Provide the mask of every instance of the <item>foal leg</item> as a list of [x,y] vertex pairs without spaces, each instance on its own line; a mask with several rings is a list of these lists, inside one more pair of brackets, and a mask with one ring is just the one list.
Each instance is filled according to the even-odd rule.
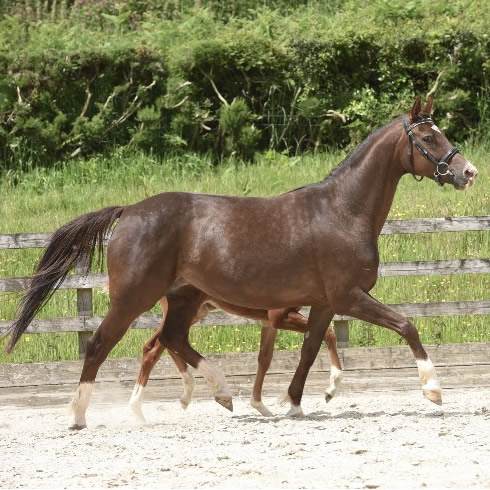
[[261,332],[260,346],[258,358],[258,367],[250,401],[250,405],[259,411],[263,416],[271,416],[273,415],[263,403],[261,398],[264,379],[272,360],[275,340],[277,335],[277,330],[270,327],[267,323],[263,322]]
[[424,396],[435,404],[442,405],[442,391],[436,374],[435,367],[421,344],[417,329],[408,319],[393,310],[389,307],[381,303],[359,288],[352,293],[348,299],[350,304],[344,305],[342,313],[344,313],[362,320],[393,330],[405,339],[410,347],[415,357],[422,386]]
[[334,315],[333,310],[328,306],[312,306],[308,320],[302,348],[301,351],[300,361],[292,380],[287,393],[282,401],[283,403],[290,402],[291,407],[286,416],[299,417],[304,416],[300,405],[305,382],[309,371],[317,355],[328,326]]
[[162,323],[150,340],[144,344],[141,368],[133,391],[129,403],[130,407],[140,421],[144,423],[146,421],[142,411],[142,405],[144,397],[144,393],[148,382],[151,371],[158,361],[166,348],[158,341],[158,334],[163,326],[163,321]]
[[182,378],[184,390],[183,394],[181,396],[180,401],[181,405],[184,410],[188,407],[192,399],[192,395],[195,387],[195,381],[193,376],[191,372],[189,371],[187,363],[179,356],[170,350],[169,349],[169,354],[173,360],[177,367]]
[[330,373],[330,383],[325,392],[325,399],[327,403],[333,398],[343,379],[342,369],[337,350],[337,341],[336,336],[332,328],[329,326],[325,334],[325,341],[327,345],[331,364]]
[[[143,351],[142,362],[138,378],[136,383],[130,400],[129,405],[140,421],[145,422],[145,419],[142,410],[145,389],[151,372],[165,350],[158,337],[163,327],[168,308],[167,298],[165,297],[160,300],[163,317],[162,322],[152,337],[143,347]],[[186,409],[191,401],[195,383],[194,379],[185,362],[180,357],[169,351],[169,353],[178,369],[183,381],[184,392],[180,399],[182,408]],[[204,304],[200,309],[194,321],[196,321],[210,313]]]

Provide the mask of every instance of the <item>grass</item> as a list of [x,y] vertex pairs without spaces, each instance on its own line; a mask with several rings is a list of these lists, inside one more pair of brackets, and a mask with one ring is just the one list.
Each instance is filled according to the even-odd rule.
[[[261,155],[255,165],[245,165],[230,161],[216,167],[207,159],[190,154],[169,158],[163,161],[140,154],[131,156],[119,151],[110,158],[99,157],[62,164],[50,169],[29,169],[5,174],[0,184],[2,199],[0,203],[0,233],[50,232],[75,216],[111,204],[129,204],[159,192],[171,190],[184,190],[210,193],[265,196],[277,194],[300,185],[321,180],[344,156],[339,152],[291,158],[272,152]],[[469,145],[463,149],[465,155],[479,167],[480,175],[475,187],[466,192],[457,192],[449,186],[440,188],[428,179],[419,184],[408,176],[402,179],[388,219],[488,214],[490,209],[489,170],[485,165],[488,145]],[[472,300],[489,299],[490,283],[488,275],[471,275],[389,278],[380,278],[373,292],[374,297],[387,303]],[[490,257],[489,232],[468,232],[412,235],[390,235],[380,237],[380,253],[383,261],[425,260]],[[424,343],[489,341],[490,337],[489,319],[484,316],[427,318],[415,320]],[[78,355],[77,335],[66,334],[24,335],[11,357],[0,352],[0,362],[32,362],[46,360],[76,359]],[[191,330],[192,344],[201,352],[234,352],[258,350],[260,330],[257,326],[243,327],[197,327]],[[30,275],[40,254],[39,250],[1,250],[0,255],[0,276]],[[386,329],[353,321],[351,331],[351,345],[397,345],[402,339]],[[76,315],[75,291],[59,291],[39,314],[44,318]],[[149,338],[151,331],[130,331],[112,352],[111,356],[140,356],[142,343]],[[0,299],[0,319],[8,320],[13,317],[19,294],[1,294]],[[280,332],[276,346],[281,349],[300,348],[302,336],[289,332]],[[109,300],[105,293],[96,290],[94,296],[95,315],[105,315]]]

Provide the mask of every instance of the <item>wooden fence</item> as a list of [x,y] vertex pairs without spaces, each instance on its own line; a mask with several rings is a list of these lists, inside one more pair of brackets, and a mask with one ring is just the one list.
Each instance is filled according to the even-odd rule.
[[[77,317],[44,319],[35,319],[28,328],[28,333],[77,332],[79,337],[79,352],[81,359],[84,355],[87,341],[103,319],[93,315],[92,293],[94,288],[102,288],[107,281],[107,274],[90,274],[86,276],[80,275],[84,264],[79,264],[74,274],[70,274],[59,289],[77,289]],[[448,260],[397,262],[380,264],[379,275],[384,277],[484,273],[490,273],[490,259],[486,258]],[[431,218],[387,221],[381,234],[485,231],[490,231],[490,215],[484,216],[449,218]],[[485,314],[490,314],[490,300],[431,303],[415,303],[390,305],[396,310],[408,317],[447,316]],[[22,234],[0,235],[0,249],[42,248],[47,245],[50,234]],[[216,310],[199,322],[198,326],[221,325],[238,325],[255,324],[255,321]],[[349,331],[348,322],[353,318],[336,315],[334,319],[334,326],[340,347],[347,347],[349,343]],[[0,292],[11,292],[24,290],[29,282],[29,277],[0,277]],[[133,328],[154,328],[160,323],[160,315],[148,314],[140,317],[130,326]],[[11,322],[0,322],[0,334],[6,333]],[[307,314],[308,310],[302,310]]]

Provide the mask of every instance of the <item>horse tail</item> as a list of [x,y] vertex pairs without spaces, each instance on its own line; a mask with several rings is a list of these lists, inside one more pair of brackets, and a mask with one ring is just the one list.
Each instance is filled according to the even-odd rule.
[[98,264],[102,264],[104,238],[123,211],[125,207],[113,206],[82,215],[64,225],[54,232],[45,251],[38,264],[34,275],[26,293],[19,304],[14,323],[9,330],[10,339],[5,351],[10,353],[35,316],[59,287],[69,272],[83,256],[86,260],[86,269],[83,273],[88,274],[96,251],[98,251]]

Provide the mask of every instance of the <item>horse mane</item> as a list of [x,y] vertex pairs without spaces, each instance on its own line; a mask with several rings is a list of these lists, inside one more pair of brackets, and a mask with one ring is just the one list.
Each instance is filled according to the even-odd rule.
[[345,168],[351,165],[358,160],[359,155],[371,144],[374,138],[393,124],[401,119],[401,115],[376,130],[369,135],[336,166],[322,181],[297,187],[285,193],[295,192],[302,189],[316,186],[324,183],[333,178]]

